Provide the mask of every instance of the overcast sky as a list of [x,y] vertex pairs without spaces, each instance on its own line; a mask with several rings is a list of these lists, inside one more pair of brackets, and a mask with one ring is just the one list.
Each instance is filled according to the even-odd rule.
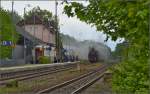
[[[96,29],[87,24],[83,22],[82,22],[76,18],[75,17],[71,18],[68,18],[67,15],[63,14],[63,6],[65,6],[61,4],[61,1],[59,1],[58,4],[58,16],[60,20],[60,31],[65,34],[67,34],[77,39],[78,40],[92,40],[103,43],[107,45],[113,50],[115,49],[116,43],[120,42],[119,41],[119,40],[116,42],[112,42],[114,41],[109,40],[106,42],[104,42],[104,41],[106,37],[102,32],[96,32]],[[28,11],[32,9],[33,7],[40,6],[41,9],[45,9],[51,11],[54,15],[55,13],[55,2],[53,1],[44,1],[40,0],[42,1],[14,1],[14,9],[19,15],[23,15],[23,11],[25,6],[30,3],[31,7],[27,8],[26,11]],[[11,1],[2,1],[1,4],[4,9],[12,10],[11,9]],[[81,1],[83,2],[82,3],[87,4],[89,3],[85,1]]]

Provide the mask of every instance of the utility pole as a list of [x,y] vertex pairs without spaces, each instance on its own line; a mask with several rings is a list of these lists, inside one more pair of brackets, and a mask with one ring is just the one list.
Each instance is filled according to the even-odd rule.
[[[148,14],[149,14],[149,38],[150,38],[150,3],[148,4],[148,7],[149,9],[148,10],[149,10],[149,13]],[[150,64],[150,51],[149,51],[149,59],[148,59],[148,64]],[[149,50],[150,50],[150,41],[149,41]],[[148,92],[150,93],[150,87],[149,87],[149,91]],[[149,69],[149,73],[150,73],[150,69]],[[150,77],[150,74],[149,74]],[[149,66],[150,66],[150,65]]]
[[34,38],[34,42],[33,44],[34,46],[34,64],[36,64],[36,58],[37,60],[36,56],[36,52],[35,43],[36,34],[35,36],[35,9],[33,14],[34,18],[33,21],[34,19],[34,36],[33,34]]
[[[50,26],[50,19],[48,19],[49,32],[49,39],[48,43],[50,43],[50,33],[50,29],[51,31]],[[50,44],[49,45],[48,49],[49,47],[48,51],[49,49],[49,64],[51,62],[50,51]]]
[[[26,40],[24,36],[24,60],[26,64]],[[25,27],[25,23],[26,25],[25,21],[25,17],[26,7],[24,7],[24,30],[26,30]]]
[[[26,47],[27,49],[26,42],[26,38],[24,36],[24,60],[26,64]],[[25,5],[24,10],[24,31],[25,29],[25,24],[26,26],[25,19],[26,11],[26,7],[30,7],[29,3],[28,5]]]
[[[14,44],[14,31],[12,30],[12,59],[13,59],[14,46],[16,45]],[[12,1],[12,22],[14,24],[14,1]],[[12,28],[11,28],[12,29]]]
[[1,0],[0,1],[0,11],[1,9]]
[[[1,62],[2,57],[1,52],[2,54],[1,50],[2,46],[1,48],[2,44],[2,34],[1,27],[2,23],[0,19],[0,64]],[[0,12],[1,10],[1,0],[0,1]]]
[[57,13],[57,8],[58,4],[57,0],[55,0],[55,21],[56,25],[55,28],[56,26],[55,31],[55,36],[56,40],[55,38],[56,48],[56,55],[57,61],[57,63],[59,58],[60,60],[60,55],[59,42],[59,36],[58,32],[59,34],[58,30],[58,26]]
[[[50,44],[50,39],[51,41],[50,36],[50,32],[52,31],[50,31],[52,28],[50,24],[50,20],[51,21],[49,17],[48,21],[49,29],[49,42]],[[51,46],[49,43],[49,58],[49,62],[51,62]]]

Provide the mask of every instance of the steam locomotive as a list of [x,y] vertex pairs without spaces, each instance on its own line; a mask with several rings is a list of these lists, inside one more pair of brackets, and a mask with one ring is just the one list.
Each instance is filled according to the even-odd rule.
[[93,47],[89,49],[88,58],[88,59],[90,63],[94,63],[98,62],[99,59],[97,58],[99,57],[98,52],[94,47]]
[[[73,49],[72,52],[68,52],[70,51],[66,49],[62,51],[64,52],[62,54],[63,58],[62,58],[64,63],[65,62],[71,61],[72,62],[80,60],[87,60],[91,63],[102,62],[109,59],[106,58],[108,58],[107,51],[106,53],[107,49],[106,52],[105,49],[103,50],[98,50],[102,48],[98,48],[97,46],[97,48],[93,46],[93,47],[88,48],[84,48],[83,50],[83,48]],[[73,54],[75,53],[79,53],[80,54]],[[104,50],[105,52],[104,54]],[[74,53],[72,53],[73,51]]]

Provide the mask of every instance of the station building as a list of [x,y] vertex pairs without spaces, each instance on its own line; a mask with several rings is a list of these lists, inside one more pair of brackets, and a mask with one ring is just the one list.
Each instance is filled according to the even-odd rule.
[[[32,62],[37,63],[36,62],[40,56],[47,56],[51,58],[52,61],[55,55],[56,55],[55,48],[55,25],[54,21],[43,21],[45,20],[36,15],[33,15],[25,20],[21,20],[17,25],[16,28],[18,32],[22,37],[20,39],[20,44],[19,42],[17,46],[15,51],[14,49],[14,58],[19,59],[17,58],[22,58],[26,59],[26,62]],[[24,52],[20,53],[18,52],[20,47],[21,50],[21,46],[23,50],[22,51]],[[20,57],[21,56],[23,57]]]

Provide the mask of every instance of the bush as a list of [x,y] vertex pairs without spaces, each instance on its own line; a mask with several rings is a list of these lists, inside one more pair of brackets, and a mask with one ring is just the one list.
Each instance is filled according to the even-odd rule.
[[6,87],[18,87],[18,81],[14,80],[10,81],[10,82],[6,84]]
[[39,63],[42,64],[47,64],[51,63],[51,59],[49,57],[45,56],[41,56],[40,58],[39,56]]

